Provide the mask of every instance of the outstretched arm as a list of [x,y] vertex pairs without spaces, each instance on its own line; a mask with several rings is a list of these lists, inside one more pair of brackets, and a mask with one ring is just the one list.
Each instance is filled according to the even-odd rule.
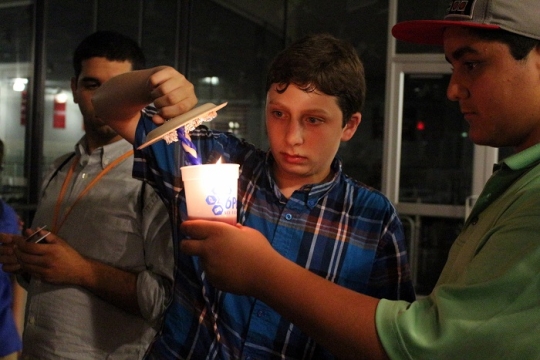
[[102,84],[95,93],[92,99],[96,115],[104,121],[123,137],[133,143],[135,136],[135,132],[141,109],[153,102],[159,112],[152,119],[159,125],[165,120],[182,114],[194,107],[197,101],[193,85],[181,74],[173,68],[168,66],[159,66],[153,68],[128,72],[117,76]]
[[186,254],[199,256],[209,279],[216,287],[226,291],[255,297],[266,303],[292,322],[339,358],[350,359],[366,358],[371,359],[388,359],[378,338],[375,326],[375,311],[379,300],[342,287],[316,275],[283,257],[275,251],[261,233],[253,229],[239,225],[233,226],[218,222],[193,220],[184,222],[181,226],[181,230],[192,239],[182,239],[181,248]]

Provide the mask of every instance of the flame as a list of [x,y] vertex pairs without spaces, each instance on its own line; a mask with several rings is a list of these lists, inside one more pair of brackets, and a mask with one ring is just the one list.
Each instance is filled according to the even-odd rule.
[[222,158],[220,157],[216,163],[217,164],[222,164]]

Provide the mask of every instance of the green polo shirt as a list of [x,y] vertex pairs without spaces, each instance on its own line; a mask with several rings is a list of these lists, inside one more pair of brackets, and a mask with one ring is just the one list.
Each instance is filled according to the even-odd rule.
[[376,327],[382,343],[391,359],[540,359],[540,143],[502,161],[487,183],[465,224],[464,228],[453,244],[447,262],[433,291],[429,296],[411,304],[403,301],[380,300],[376,314]]

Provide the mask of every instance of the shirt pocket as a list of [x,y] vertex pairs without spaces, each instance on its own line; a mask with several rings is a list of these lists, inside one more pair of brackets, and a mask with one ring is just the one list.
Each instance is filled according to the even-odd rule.
[[83,255],[96,260],[116,267],[129,268],[137,268],[144,265],[144,254],[143,243],[140,233],[139,225],[135,217],[115,214],[107,211],[95,211],[86,215],[80,220],[84,222],[81,227],[79,235],[75,236],[78,240],[74,247]]

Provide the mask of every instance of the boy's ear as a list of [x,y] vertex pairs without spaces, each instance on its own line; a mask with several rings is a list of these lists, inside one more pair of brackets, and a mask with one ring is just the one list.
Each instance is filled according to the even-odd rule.
[[361,122],[361,114],[362,113],[358,112],[354,113],[344,127],[342,132],[341,141],[346,141],[350,140],[355,133],[358,127]]

